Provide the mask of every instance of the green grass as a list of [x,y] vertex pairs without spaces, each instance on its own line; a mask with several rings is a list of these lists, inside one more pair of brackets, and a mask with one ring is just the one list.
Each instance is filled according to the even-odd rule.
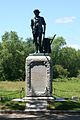
[[75,96],[80,98],[80,80],[78,79],[79,80],[75,79],[77,80],[67,80],[62,82],[58,80],[56,83],[54,80],[53,85],[53,96],[55,96],[65,98],[72,98],[72,96]]
[[[64,98],[69,98],[69,100],[68,101],[58,102],[53,101],[53,102],[49,104],[49,109],[60,110],[80,110],[80,100],[76,102],[72,101],[71,100],[72,96],[75,96],[80,98],[80,79],[74,78],[70,79],[70,78],[66,79],[58,79],[53,81],[53,96]],[[24,110],[25,108],[25,102],[12,102],[11,100],[14,98],[21,98],[25,96],[25,82],[21,81],[9,82],[11,81],[0,81],[0,110],[6,110],[4,109],[8,110],[6,109],[11,110],[11,109],[14,110]]]
[[25,108],[25,104],[27,103],[23,102],[14,102],[10,100],[6,99],[1,101],[0,102],[0,110],[24,110]]
[[21,98],[25,96],[25,82],[19,81],[12,82],[8,81],[0,81],[0,100],[1,98],[0,103],[0,110],[24,110],[25,108],[25,101],[24,103],[22,102],[16,102],[10,101],[14,98]]
[[12,90],[11,91],[19,90],[23,87],[24,89],[25,85],[25,82],[21,81],[15,81],[13,82],[9,81],[0,81],[0,90],[8,90],[6,91],[10,90],[8,91]]
[[24,96],[25,96],[25,88],[24,90],[25,86],[25,82],[19,81],[12,82],[8,81],[1,81],[0,84],[0,97],[14,98],[20,98]]
[[49,104],[48,108],[52,110],[80,110],[80,102],[68,101],[70,100],[66,101],[60,101],[62,102],[58,101],[57,102],[53,101],[53,102]]

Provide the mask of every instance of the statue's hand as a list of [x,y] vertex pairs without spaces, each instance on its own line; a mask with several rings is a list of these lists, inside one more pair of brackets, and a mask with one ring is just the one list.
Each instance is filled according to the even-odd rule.
[[43,32],[43,35],[45,35],[45,32]]
[[43,32],[43,38],[45,38],[45,32]]

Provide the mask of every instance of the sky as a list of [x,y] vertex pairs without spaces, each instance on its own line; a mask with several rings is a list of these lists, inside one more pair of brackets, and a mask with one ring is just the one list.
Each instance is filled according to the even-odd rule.
[[80,0],[0,0],[0,40],[1,42],[1,37],[6,31],[8,32],[13,31],[17,32],[18,36],[23,38],[24,39],[31,37],[32,37],[32,35],[30,25],[31,20],[34,16],[34,12],[33,14],[34,9],[39,9],[40,11],[40,16],[44,17],[44,18],[46,22],[46,33],[45,37],[53,37],[54,34],[58,35],[56,37],[62,36],[65,40],[68,46],[70,46],[77,49],[80,49]]

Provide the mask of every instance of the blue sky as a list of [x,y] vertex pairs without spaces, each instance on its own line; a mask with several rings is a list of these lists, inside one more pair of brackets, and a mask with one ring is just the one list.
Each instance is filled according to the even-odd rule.
[[33,11],[36,7],[37,8],[41,11],[40,15],[44,17],[47,25],[46,32],[46,37],[53,36],[56,32],[57,36],[62,36],[64,37],[66,41],[68,46],[71,46],[77,48],[75,49],[80,49],[80,0],[0,0],[0,38],[6,31],[10,32],[12,29],[12,31],[16,31],[18,33],[19,37],[23,37],[25,39],[28,37],[32,37],[32,35],[30,25],[30,21],[34,16]]

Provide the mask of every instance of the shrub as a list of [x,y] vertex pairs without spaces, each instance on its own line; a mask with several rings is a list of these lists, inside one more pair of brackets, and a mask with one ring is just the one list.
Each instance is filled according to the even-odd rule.
[[65,69],[60,65],[55,65],[53,68],[53,78],[64,78],[68,76],[69,72],[68,73],[67,69]]

